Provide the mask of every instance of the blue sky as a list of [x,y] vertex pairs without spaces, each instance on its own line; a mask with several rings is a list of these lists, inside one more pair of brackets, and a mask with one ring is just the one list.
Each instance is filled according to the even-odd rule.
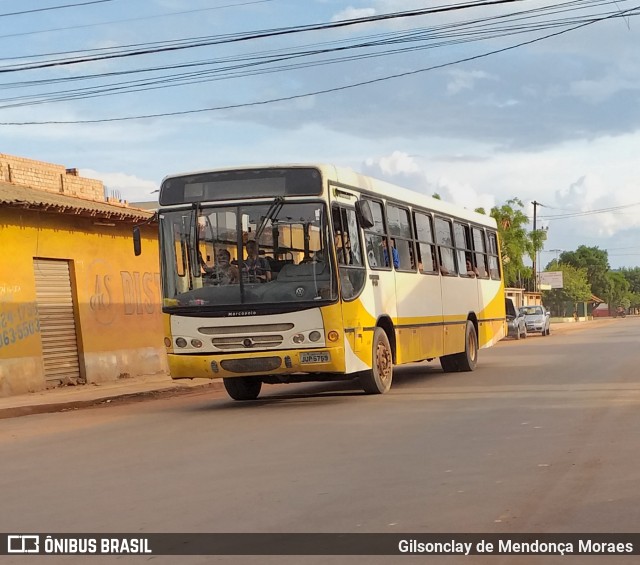
[[[103,179],[108,189],[132,201],[154,199],[153,191],[166,174],[217,167],[280,162],[327,162],[342,165],[472,208],[497,206],[516,196],[532,216],[532,200],[539,202],[540,225],[550,228],[541,263],[582,244],[608,249],[612,267],[640,265],[640,19],[639,0],[520,1],[446,11],[454,2],[395,0],[102,0],[0,0],[0,152],[79,168],[84,176]],[[231,42],[227,39],[252,32],[321,24],[427,9],[433,13],[376,20],[354,25]],[[200,39],[210,45],[120,58],[112,57],[115,49],[161,49],[168,42]],[[122,93],[123,81],[152,80],[155,88]],[[86,97],[70,89],[109,88],[110,95]],[[194,113],[141,119],[99,121],[186,111]],[[178,84],[176,74],[201,71],[189,84]],[[49,97],[62,94],[70,100],[51,101]],[[201,109],[240,106],[210,112]],[[74,56],[84,61],[66,64]]]

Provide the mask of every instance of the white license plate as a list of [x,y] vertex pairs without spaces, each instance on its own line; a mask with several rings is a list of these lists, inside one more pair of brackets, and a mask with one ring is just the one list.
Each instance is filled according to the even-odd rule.
[[300,354],[300,363],[303,364],[330,363],[330,356],[329,352],[304,352]]

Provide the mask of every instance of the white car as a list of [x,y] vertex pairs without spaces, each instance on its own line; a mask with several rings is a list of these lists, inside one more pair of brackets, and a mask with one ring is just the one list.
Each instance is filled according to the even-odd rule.
[[525,317],[516,307],[512,299],[507,297],[505,298],[506,316],[508,331],[507,336],[517,339],[526,338],[527,336],[527,331]]
[[520,308],[520,312],[524,315],[526,328],[528,333],[535,332],[539,332],[544,336],[550,335],[550,313],[543,306],[537,305],[532,306],[524,306]]

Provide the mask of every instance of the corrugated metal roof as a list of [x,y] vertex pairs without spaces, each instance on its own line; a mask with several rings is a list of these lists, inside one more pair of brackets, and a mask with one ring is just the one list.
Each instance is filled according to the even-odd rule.
[[153,214],[148,211],[130,207],[119,206],[103,202],[94,201],[67,195],[48,192],[16,185],[0,181],[0,205],[6,205],[36,210],[79,215],[97,218],[104,218],[126,220],[144,220],[150,218]]

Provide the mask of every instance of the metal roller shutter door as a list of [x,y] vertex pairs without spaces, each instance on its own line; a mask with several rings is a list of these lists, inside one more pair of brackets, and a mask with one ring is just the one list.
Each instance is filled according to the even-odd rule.
[[80,373],[73,296],[68,261],[43,259],[34,259],[34,265],[36,289],[36,296],[42,344],[45,379],[47,382],[72,380],[77,383],[80,379]]

